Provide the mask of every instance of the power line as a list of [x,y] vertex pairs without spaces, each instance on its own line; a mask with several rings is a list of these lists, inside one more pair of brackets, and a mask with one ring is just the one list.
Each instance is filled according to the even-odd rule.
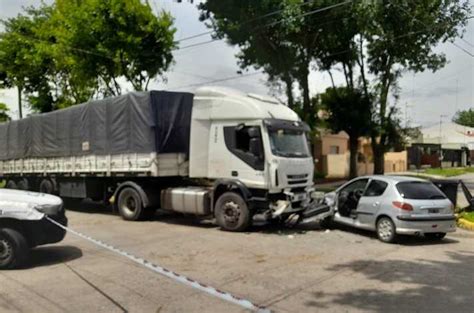
[[[261,16],[256,17],[240,23],[241,25],[245,25],[261,19],[281,13],[285,11],[285,9],[280,9],[268,13]],[[208,31],[200,33],[179,39],[175,42],[178,43],[188,40],[200,37],[209,34],[213,33],[213,30],[209,31]],[[312,3],[316,0],[312,0],[310,1],[301,3],[297,5],[299,7],[307,5]]]
[[[414,21],[416,21],[421,24],[425,26],[425,27],[429,27],[427,24],[417,18],[411,13],[405,9],[405,8],[398,4],[391,2],[393,1],[388,1],[393,5],[396,6],[412,17]],[[449,42],[453,45],[461,50],[467,54],[472,57],[474,57],[474,54],[465,49],[454,42]],[[465,19],[467,20],[472,18],[472,16],[470,16]]]
[[460,38],[461,40],[470,46],[474,48],[474,45],[468,41],[463,38]]
[[[190,84],[172,88],[167,88],[170,89],[174,89],[172,90],[179,89],[192,87],[196,87],[214,83],[233,80],[243,78],[249,76],[253,76],[258,74],[262,74],[265,72],[262,70],[251,73],[238,75],[219,79],[209,81],[201,83]],[[327,57],[334,56],[346,53],[352,51],[351,49],[347,49],[345,50],[333,53],[328,55],[324,55],[324,57]]]
[[[288,20],[293,19],[304,17],[322,12],[338,7],[351,3],[354,0],[348,0],[332,5],[317,9],[294,16],[281,19],[277,21],[266,24],[262,26],[258,26],[249,30],[249,32],[253,32],[280,24]],[[221,40],[220,38],[213,38],[213,39],[184,46],[184,47],[178,47],[174,50],[181,50],[208,44]],[[244,22],[245,25],[248,22]]]
[[184,85],[178,87],[168,88],[173,90],[201,86],[209,84],[215,84],[213,83],[228,81],[242,78],[251,76],[255,76],[255,75],[264,73],[262,70],[261,71],[251,72],[253,73],[242,74],[235,76],[217,79],[209,81],[203,83],[199,83]]

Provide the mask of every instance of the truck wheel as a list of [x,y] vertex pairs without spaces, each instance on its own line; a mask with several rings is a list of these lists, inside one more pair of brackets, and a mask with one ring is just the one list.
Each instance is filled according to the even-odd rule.
[[10,189],[16,189],[18,188],[16,182],[12,180],[8,180],[8,182],[6,184],[5,188]]
[[117,206],[120,214],[123,219],[126,220],[136,221],[142,219],[145,215],[145,210],[142,199],[138,191],[131,187],[125,187],[119,192]]
[[54,186],[52,181],[48,179],[43,179],[40,184],[39,187],[39,192],[47,194],[54,194]]
[[17,187],[19,190],[23,190],[25,191],[29,190],[29,184],[27,179],[25,178],[22,179],[18,182]]
[[226,192],[219,197],[216,203],[215,210],[215,215],[217,223],[222,229],[229,231],[244,231],[250,224],[251,220],[251,216],[249,211],[248,206],[244,199],[238,194],[234,192]]
[[5,228],[0,230],[0,269],[8,269],[17,268],[23,266],[27,261],[29,252],[29,248],[25,237],[19,232],[13,229]]
[[394,224],[390,218],[386,217],[381,217],[377,222],[376,227],[377,235],[379,239],[383,242],[388,243],[394,243],[396,240],[397,235],[396,234],[396,229]]

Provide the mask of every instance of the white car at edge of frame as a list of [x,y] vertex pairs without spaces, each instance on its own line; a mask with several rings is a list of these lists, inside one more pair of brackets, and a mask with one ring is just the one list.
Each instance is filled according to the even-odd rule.
[[432,183],[426,180],[402,176],[393,176],[373,175],[356,178],[344,184],[335,191],[325,195],[324,202],[331,207],[332,213],[328,220],[342,224],[376,232],[379,239],[384,242],[391,243],[396,241],[398,235],[422,235],[430,239],[439,240],[443,239],[447,233],[456,231],[456,221],[454,213],[454,207],[450,200]]
[[67,219],[61,198],[51,195],[39,193],[7,189],[0,189],[0,269],[11,269],[25,266],[29,259],[29,252],[31,248],[41,245],[60,242],[65,236],[65,231],[52,223],[46,219],[47,216],[66,227]]

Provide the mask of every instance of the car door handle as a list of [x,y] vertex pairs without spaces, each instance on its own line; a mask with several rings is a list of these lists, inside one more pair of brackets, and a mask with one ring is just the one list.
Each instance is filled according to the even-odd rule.
[[381,203],[377,201],[378,202],[373,203],[372,206],[376,207],[377,206]]

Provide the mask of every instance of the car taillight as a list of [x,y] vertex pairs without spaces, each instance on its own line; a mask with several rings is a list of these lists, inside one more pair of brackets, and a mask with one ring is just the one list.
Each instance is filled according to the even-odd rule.
[[402,210],[409,211],[413,211],[413,206],[411,204],[403,202],[395,201],[392,202],[392,203],[394,207],[395,207]]

